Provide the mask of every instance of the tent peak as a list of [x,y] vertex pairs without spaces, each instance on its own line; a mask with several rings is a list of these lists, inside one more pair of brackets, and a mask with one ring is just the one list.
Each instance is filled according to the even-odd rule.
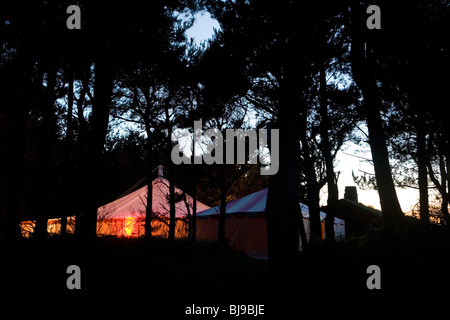
[[157,167],[152,170],[152,173],[156,171],[154,170],[157,170],[158,176],[158,178],[163,178],[164,168],[164,166],[162,165],[158,165]]
[[162,178],[163,176],[163,172],[164,168],[163,165],[158,165],[158,178]]

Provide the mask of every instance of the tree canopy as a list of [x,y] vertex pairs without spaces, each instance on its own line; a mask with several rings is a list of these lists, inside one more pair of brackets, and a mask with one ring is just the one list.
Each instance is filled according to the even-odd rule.
[[[363,142],[370,147],[375,175],[355,177],[357,183],[373,186],[378,191],[383,219],[399,224],[405,219],[396,194],[397,187],[414,187],[420,190],[420,222],[449,224],[450,152],[450,131],[448,126],[445,93],[449,85],[449,38],[441,33],[450,29],[450,5],[445,0],[385,1],[289,1],[241,0],[229,1],[209,0],[199,1],[175,0],[142,1],[134,0],[125,2],[80,1],[77,6],[82,15],[72,17],[67,1],[29,1],[4,5],[0,13],[0,150],[2,154],[0,189],[0,236],[10,239],[17,238],[19,221],[36,220],[36,237],[45,237],[48,218],[77,216],[77,234],[88,242],[95,236],[97,207],[113,199],[144,176],[150,179],[154,168],[162,162],[167,168],[170,180],[197,194],[199,199],[212,205],[225,203],[229,199],[269,186],[266,213],[269,237],[269,253],[274,271],[289,266],[298,252],[300,213],[297,203],[301,200],[308,203],[311,223],[311,242],[320,241],[322,232],[320,222],[320,194],[326,185],[331,220],[338,198],[336,156],[347,141]],[[278,173],[269,177],[262,177],[254,164],[213,165],[175,165],[170,157],[173,146],[172,134],[180,130],[194,134],[193,123],[202,119],[203,129],[278,129],[280,134]],[[211,39],[201,45],[187,39],[186,32],[194,22],[187,17],[206,10],[220,25]],[[437,193],[440,209],[433,208],[430,189]],[[67,28],[68,18],[79,19],[79,28]],[[361,125],[368,129],[364,139],[354,133]],[[175,195],[171,184],[171,216],[174,220]],[[332,233],[332,224],[327,223],[327,232]]]

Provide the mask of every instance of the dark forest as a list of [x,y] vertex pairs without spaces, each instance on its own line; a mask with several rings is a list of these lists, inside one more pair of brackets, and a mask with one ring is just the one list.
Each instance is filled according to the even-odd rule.
[[[186,317],[185,307],[239,304],[264,304],[266,313],[252,318],[282,319],[280,308],[297,314],[303,301],[320,302],[332,311],[332,302],[416,300],[425,307],[432,295],[446,298],[445,288],[450,284],[450,225],[449,202],[450,180],[450,131],[445,93],[450,87],[450,2],[445,0],[355,1],[178,0],[82,1],[77,2],[36,0],[4,3],[0,11],[0,276],[4,295],[34,300],[47,294],[79,298],[138,295],[149,304],[168,306],[176,319]],[[149,205],[142,213],[142,233],[134,237],[98,236],[98,208],[147,184],[146,202],[155,202],[152,183],[161,167],[167,180],[167,219],[160,218]],[[202,130],[242,129],[258,132],[269,132],[266,141],[272,155],[279,155],[276,174],[261,175],[265,164],[252,158],[250,150],[240,162],[238,148],[252,149],[250,137],[241,144],[215,138],[198,146],[216,162],[197,161],[192,153],[180,164],[173,163],[177,135],[195,135],[194,122],[202,120]],[[230,221],[227,204],[268,187],[265,207],[259,215],[265,222],[267,258],[255,260],[234,245],[227,232]],[[371,214],[372,220],[346,215],[338,188],[337,157],[347,143],[368,146],[373,173],[353,174],[357,188],[377,190],[380,211],[357,203],[352,207]],[[198,44],[185,33],[195,24],[194,16],[206,12],[219,23],[209,39]],[[218,210],[214,238],[207,241],[198,236],[201,220],[196,201]],[[400,188],[418,189],[417,205],[409,212],[403,211],[396,191]],[[80,266],[81,288],[67,286],[69,265]],[[379,266],[382,288],[371,288],[368,270],[371,265]],[[345,219],[345,239],[335,236],[335,218]],[[178,236],[178,219],[187,225],[185,237]],[[179,219],[177,208],[184,202],[189,213]],[[156,231],[156,219],[168,230],[163,237]],[[308,219],[304,220],[298,202],[308,205]],[[58,233],[49,232],[50,221],[58,221]],[[32,228],[24,230],[25,221],[32,222]],[[278,303],[283,297],[291,309]],[[360,224],[352,230],[352,218]],[[228,312],[216,317],[231,317]],[[272,131],[279,132],[279,142]]]

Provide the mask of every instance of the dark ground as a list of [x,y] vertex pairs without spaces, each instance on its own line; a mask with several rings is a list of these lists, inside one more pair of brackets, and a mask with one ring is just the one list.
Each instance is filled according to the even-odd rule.
[[[387,226],[363,236],[355,237],[334,245],[319,244],[309,252],[300,254],[295,268],[297,274],[285,274],[281,283],[269,283],[268,261],[252,259],[243,254],[211,242],[170,241],[162,239],[131,239],[99,238],[89,253],[82,251],[74,238],[60,239],[55,237],[41,242],[31,239],[24,239],[9,247],[2,245],[1,274],[1,290],[10,299],[24,301],[35,301],[41,298],[50,301],[61,297],[67,301],[89,300],[93,304],[104,300],[110,306],[119,310],[125,308],[130,301],[139,301],[138,306],[162,310],[175,318],[184,319],[186,307],[194,305],[207,306],[238,304],[265,304],[265,317],[259,316],[253,319],[282,319],[278,315],[282,310],[301,314],[300,310],[316,305],[320,307],[321,313],[362,304],[376,306],[378,310],[388,303],[415,305],[434,303],[439,299],[447,300],[450,296],[447,292],[450,284],[450,233],[442,229],[425,230],[419,225],[413,224],[402,227]],[[381,290],[369,290],[365,283],[369,276],[366,272],[368,265],[378,265],[381,270]],[[74,264],[81,268],[81,290],[67,290],[67,267]],[[215,319],[244,318],[227,315]],[[188,319],[213,319],[205,315]]]

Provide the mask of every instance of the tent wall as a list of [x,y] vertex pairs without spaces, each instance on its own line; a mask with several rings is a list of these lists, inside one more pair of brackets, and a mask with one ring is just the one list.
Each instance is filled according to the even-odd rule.
[[[251,256],[260,257],[267,257],[267,229],[264,217],[264,212],[266,207],[268,187],[238,199],[231,201],[226,204],[226,211],[227,217],[225,225],[225,235],[228,240],[230,245],[246,253]],[[197,238],[207,240],[217,240],[218,236],[218,227],[219,205],[207,210],[197,213]],[[302,214],[307,239],[309,242],[310,236],[310,230],[309,209],[306,204],[299,203]],[[336,238],[345,238],[345,221],[341,219],[335,218],[334,223],[335,234]],[[324,212],[320,212],[322,239],[325,239],[325,221],[326,215]],[[301,251],[302,245],[300,240],[299,248]]]
[[[335,234],[335,238],[338,239],[345,239],[345,222],[342,220],[335,221],[338,219],[335,219],[334,230]],[[324,231],[325,233],[325,228]]]
[[[227,217],[225,225],[225,235],[232,247],[243,252],[252,257],[259,258],[267,258],[268,254],[266,219],[261,215],[254,216],[240,215],[231,215]],[[218,224],[219,220],[217,215],[198,219],[197,222],[197,239],[202,240],[206,240],[213,241],[218,239]],[[303,218],[306,234],[309,242],[309,218]],[[324,222],[322,222],[322,237],[324,237]],[[302,250],[301,240],[299,236],[299,249]]]
[[[21,232],[21,236],[25,238],[29,238],[34,232],[35,225],[35,221],[21,221],[19,225]],[[47,224],[47,233],[50,235],[59,235],[61,232],[61,222],[60,217],[56,219],[48,219]],[[69,234],[73,234],[75,230],[75,217],[67,217],[66,232]]]
[[[130,217],[117,219],[101,219],[97,220],[97,235],[102,236],[109,235],[121,237],[137,237],[145,235],[145,218],[137,217],[138,218]],[[157,237],[168,237],[169,227],[168,228],[169,220],[152,220],[152,236]],[[176,221],[175,234],[175,238],[186,238],[188,235],[188,224],[183,220],[180,219]]]
[[[262,217],[243,217],[231,216],[226,219],[225,235],[231,246],[253,257],[267,257],[267,243],[266,220]],[[206,240],[213,241],[218,239],[218,227],[219,219],[216,217],[210,217],[197,220],[197,239],[202,240]]]
[[[145,218],[141,218],[127,217],[128,218],[116,219],[101,219],[97,220],[97,235],[100,236],[111,235],[121,237],[137,237],[145,235]],[[169,221],[168,219],[164,221],[160,220],[152,220],[152,236],[159,237],[168,237],[168,225]],[[27,238],[31,236],[34,233],[35,221],[22,221],[20,224],[21,236]],[[183,220],[180,219],[176,221],[175,236],[177,238],[186,238],[188,235],[188,224]],[[50,235],[60,235],[61,227],[60,219],[49,219],[47,225],[47,233]],[[73,234],[75,229],[75,217],[67,217],[67,227],[66,232],[69,234]]]
[[[237,214],[227,216],[225,226],[225,234],[230,246],[245,253],[251,257],[260,258],[267,258],[268,254],[267,233],[266,220],[262,214],[254,215]],[[219,220],[218,215],[212,215],[197,219],[197,239],[202,240],[215,241],[218,237],[218,224]],[[336,239],[340,239],[345,237],[345,222],[339,219],[335,219],[334,229]],[[308,242],[310,238],[310,222],[309,218],[304,216],[303,220]],[[322,239],[325,239],[325,221],[321,220]],[[299,236],[299,250],[302,250],[301,238]]]

